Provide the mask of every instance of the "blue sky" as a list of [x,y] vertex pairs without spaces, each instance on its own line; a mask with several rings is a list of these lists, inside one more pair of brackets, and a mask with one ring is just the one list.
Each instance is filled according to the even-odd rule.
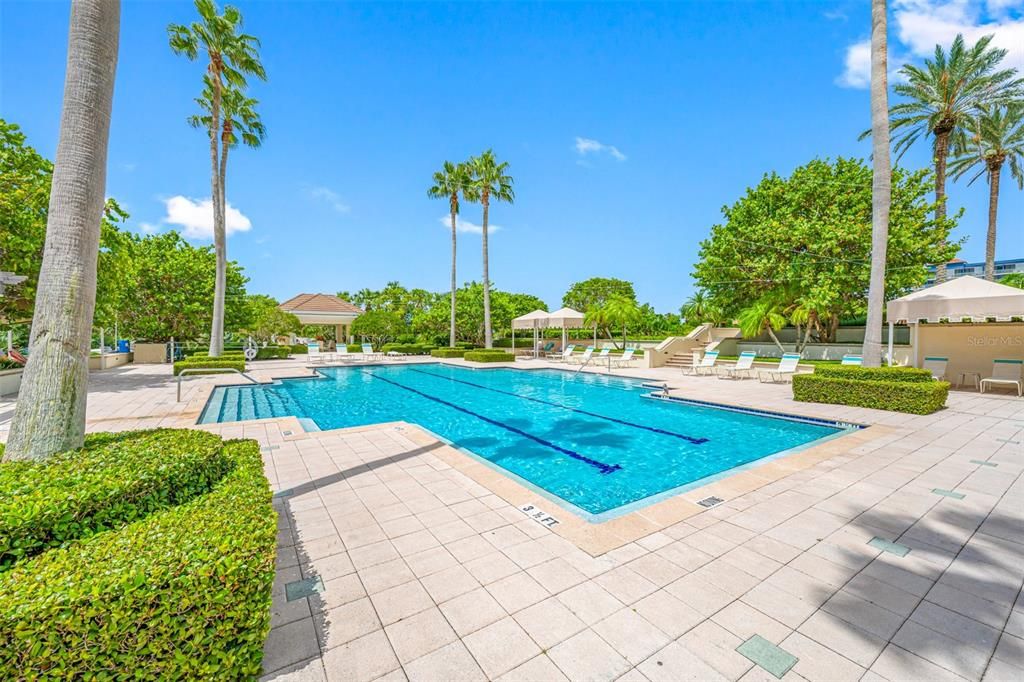
[[[283,299],[300,292],[378,288],[390,280],[438,291],[448,287],[449,258],[445,203],[425,197],[431,175],[445,159],[460,160],[491,146],[516,177],[516,204],[492,206],[491,278],[499,288],[534,293],[555,307],[570,283],[594,275],[634,280],[639,297],[662,311],[676,310],[693,289],[689,275],[699,242],[720,217],[720,210],[772,168],[784,173],[816,156],[868,155],[868,143],[855,140],[869,122],[864,43],[870,33],[868,0],[643,4],[240,2],[248,31],[260,37],[269,81],[253,85],[269,135],[262,149],[233,152],[228,179],[230,254],[245,266],[251,289]],[[127,2],[123,4],[120,54],[109,155],[108,192],[131,212],[131,230],[182,230],[203,242],[210,193],[208,151],[203,134],[186,126],[203,68],[169,52],[165,26],[195,18],[191,2]],[[52,159],[58,134],[69,8],[66,2],[4,2],[0,9],[0,115],[21,125],[36,148]],[[994,30],[1018,68],[1024,60],[1024,0],[890,0],[892,62],[916,61],[961,29],[971,38]],[[983,258],[988,189],[981,182],[951,186],[951,205],[967,209],[956,236],[969,237],[962,257]],[[1023,194],[1004,179],[998,258],[1024,256]],[[479,205],[465,208],[458,263],[460,282],[480,277]],[[905,166],[930,163],[924,146],[906,155]]]

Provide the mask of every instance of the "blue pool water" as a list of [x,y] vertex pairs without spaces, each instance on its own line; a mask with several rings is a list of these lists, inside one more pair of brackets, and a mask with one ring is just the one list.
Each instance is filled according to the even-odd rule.
[[587,513],[601,514],[842,431],[839,427],[646,398],[651,391],[636,380],[555,370],[470,369],[441,364],[323,368],[323,378],[283,380],[270,385],[217,387],[199,421],[206,423],[288,416],[311,420],[322,430],[393,421],[413,422]]

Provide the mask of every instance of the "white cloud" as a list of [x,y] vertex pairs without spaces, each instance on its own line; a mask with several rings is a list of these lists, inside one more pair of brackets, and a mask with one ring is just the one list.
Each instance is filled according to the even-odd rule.
[[159,231],[159,226],[147,222],[143,222],[139,224],[139,231],[143,234],[149,235],[154,234]]
[[593,154],[607,153],[620,162],[625,161],[627,157],[615,146],[602,143],[596,140],[580,137],[575,137],[575,150],[581,157]]
[[[482,226],[463,219],[457,215],[456,226],[456,232],[482,235]],[[451,219],[450,214],[439,217],[439,222],[442,226],[450,231],[451,227]],[[488,224],[488,235],[503,229],[500,225],[492,224]]]
[[314,199],[324,201],[338,213],[347,213],[352,209],[349,205],[345,203],[337,193],[326,187],[320,186],[316,186],[309,189],[309,196]]
[[[969,45],[986,35],[993,34],[992,45],[1009,50],[1003,65],[1024,70],[1024,0],[893,0],[890,27],[890,69],[896,69],[902,62],[932,57],[937,43],[947,50],[957,34],[962,34]],[[867,88],[870,82],[870,61],[869,40],[863,40],[848,46],[844,61],[844,71],[837,79],[837,83],[846,87]],[[897,61],[892,55],[899,54],[901,49],[908,54]]]
[[[194,200],[181,195],[177,195],[165,201],[167,214],[160,222],[181,227],[183,236],[193,239],[213,239],[213,208],[211,199]],[[225,228],[228,236],[236,232],[245,232],[250,230],[252,226],[250,219],[228,203],[225,212]]]

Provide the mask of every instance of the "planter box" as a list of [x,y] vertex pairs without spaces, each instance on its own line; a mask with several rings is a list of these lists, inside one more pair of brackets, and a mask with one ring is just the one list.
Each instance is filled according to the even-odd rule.
[[4,396],[17,394],[20,388],[23,371],[23,369],[14,369],[0,370],[0,396]]
[[90,371],[99,370],[103,370],[131,363],[133,358],[133,353],[110,353],[99,356],[95,356],[91,355],[89,359],[89,367]]

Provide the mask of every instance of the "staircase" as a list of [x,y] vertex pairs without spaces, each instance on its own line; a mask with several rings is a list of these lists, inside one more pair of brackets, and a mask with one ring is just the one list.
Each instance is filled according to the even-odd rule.
[[680,353],[675,353],[666,360],[664,366],[675,368],[687,368],[693,366],[693,352],[682,352]]

